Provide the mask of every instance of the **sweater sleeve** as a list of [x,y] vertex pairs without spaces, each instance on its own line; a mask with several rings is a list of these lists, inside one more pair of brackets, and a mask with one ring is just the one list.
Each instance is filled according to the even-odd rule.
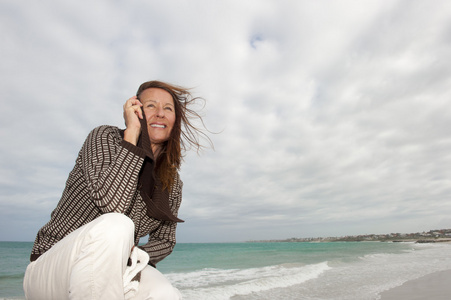
[[90,197],[91,199],[103,213],[115,212],[120,213],[124,213],[129,206],[136,190],[137,183],[140,170],[144,161],[145,154],[141,149],[120,139],[120,137],[117,132],[117,128],[109,126],[101,126],[94,129],[88,136],[82,148],[81,163]]
[[[150,233],[148,241],[145,245],[139,246],[148,253],[150,258],[149,263],[154,266],[170,254],[171,254],[176,243],[176,231],[177,223],[169,221],[162,221],[159,226],[155,231]],[[178,173],[173,186],[175,187],[171,191],[170,198],[170,202],[171,210],[175,216],[178,216],[178,211],[181,204],[182,198],[182,190],[183,184],[178,175]]]

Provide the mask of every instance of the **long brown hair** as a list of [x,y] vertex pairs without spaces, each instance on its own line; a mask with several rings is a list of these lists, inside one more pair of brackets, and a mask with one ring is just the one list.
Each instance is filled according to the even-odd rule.
[[198,100],[204,100],[201,98],[192,96],[188,89],[178,86],[159,81],[149,81],[141,84],[136,94],[138,98],[143,91],[150,88],[158,88],[167,91],[172,97],[174,104],[176,119],[169,138],[163,145],[162,150],[156,162],[156,174],[162,182],[164,189],[169,189],[174,180],[176,173],[180,168],[183,156],[182,153],[191,148],[195,148],[198,151],[204,147],[200,142],[200,138],[204,138],[211,146],[212,143],[208,136],[198,128],[193,125],[190,120],[195,119],[200,120],[202,125],[204,125],[202,117],[195,111],[187,106],[193,104]]

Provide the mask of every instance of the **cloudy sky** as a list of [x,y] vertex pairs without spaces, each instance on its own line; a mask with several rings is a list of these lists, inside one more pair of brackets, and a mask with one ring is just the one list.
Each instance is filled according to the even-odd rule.
[[207,99],[202,114],[216,148],[199,154],[188,152],[181,170],[184,187],[180,217],[187,221],[178,228],[178,242],[218,242],[397,232],[412,232],[451,227],[451,2],[426,0],[344,1],[225,0],[155,1],[6,0],[0,2],[0,109],[0,240],[33,241],[37,231],[48,219],[60,196],[79,149],[90,130],[99,125],[108,124],[123,127],[122,106],[143,81],[157,79],[193,88],[194,95]]

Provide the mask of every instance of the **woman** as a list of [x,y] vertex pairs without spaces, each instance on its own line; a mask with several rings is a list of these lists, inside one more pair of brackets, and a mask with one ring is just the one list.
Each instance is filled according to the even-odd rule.
[[[186,89],[157,81],[148,81],[140,86],[135,97],[129,98],[123,106],[126,129],[122,130],[112,126],[99,126],[89,134],[76,160],[74,168],[70,173],[62,196],[48,223],[38,231],[24,279],[24,290],[28,299],[179,299],[180,295],[154,266],[172,252],[175,244],[175,234],[177,223],[182,221],[177,216],[181,200],[182,183],[178,173],[182,158],[181,151],[185,150],[185,142],[200,149],[199,135],[205,135],[192,126],[188,119],[199,115],[187,107],[194,99]],[[149,234],[148,242],[144,245],[137,247],[140,238]]]

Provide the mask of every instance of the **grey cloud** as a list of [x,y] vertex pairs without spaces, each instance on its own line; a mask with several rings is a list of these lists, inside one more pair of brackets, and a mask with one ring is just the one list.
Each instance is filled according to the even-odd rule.
[[189,152],[181,171],[184,187],[181,217],[188,221],[179,227],[178,241],[224,241],[301,236],[354,234],[376,232],[429,230],[436,226],[449,227],[449,172],[451,141],[447,130],[450,126],[449,87],[449,4],[420,1],[365,2],[343,1],[325,4],[302,1],[227,2],[195,1],[175,4],[143,1],[134,3],[99,1],[93,7],[49,1],[37,6],[30,1],[27,5],[18,3],[2,4],[1,31],[7,39],[0,52],[3,56],[0,88],[2,116],[0,176],[2,221],[16,225],[23,221],[19,232],[0,232],[0,239],[33,237],[38,227],[43,225],[57,202],[67,176],[86,135],[94,127],[103,124],[122,126],[122,105],[145,79],[160,79],[191,87],[196,94],[207,99],[204,119],[209,129],[221,133],[211,135],[216,151],[207,150],[199,156]]

